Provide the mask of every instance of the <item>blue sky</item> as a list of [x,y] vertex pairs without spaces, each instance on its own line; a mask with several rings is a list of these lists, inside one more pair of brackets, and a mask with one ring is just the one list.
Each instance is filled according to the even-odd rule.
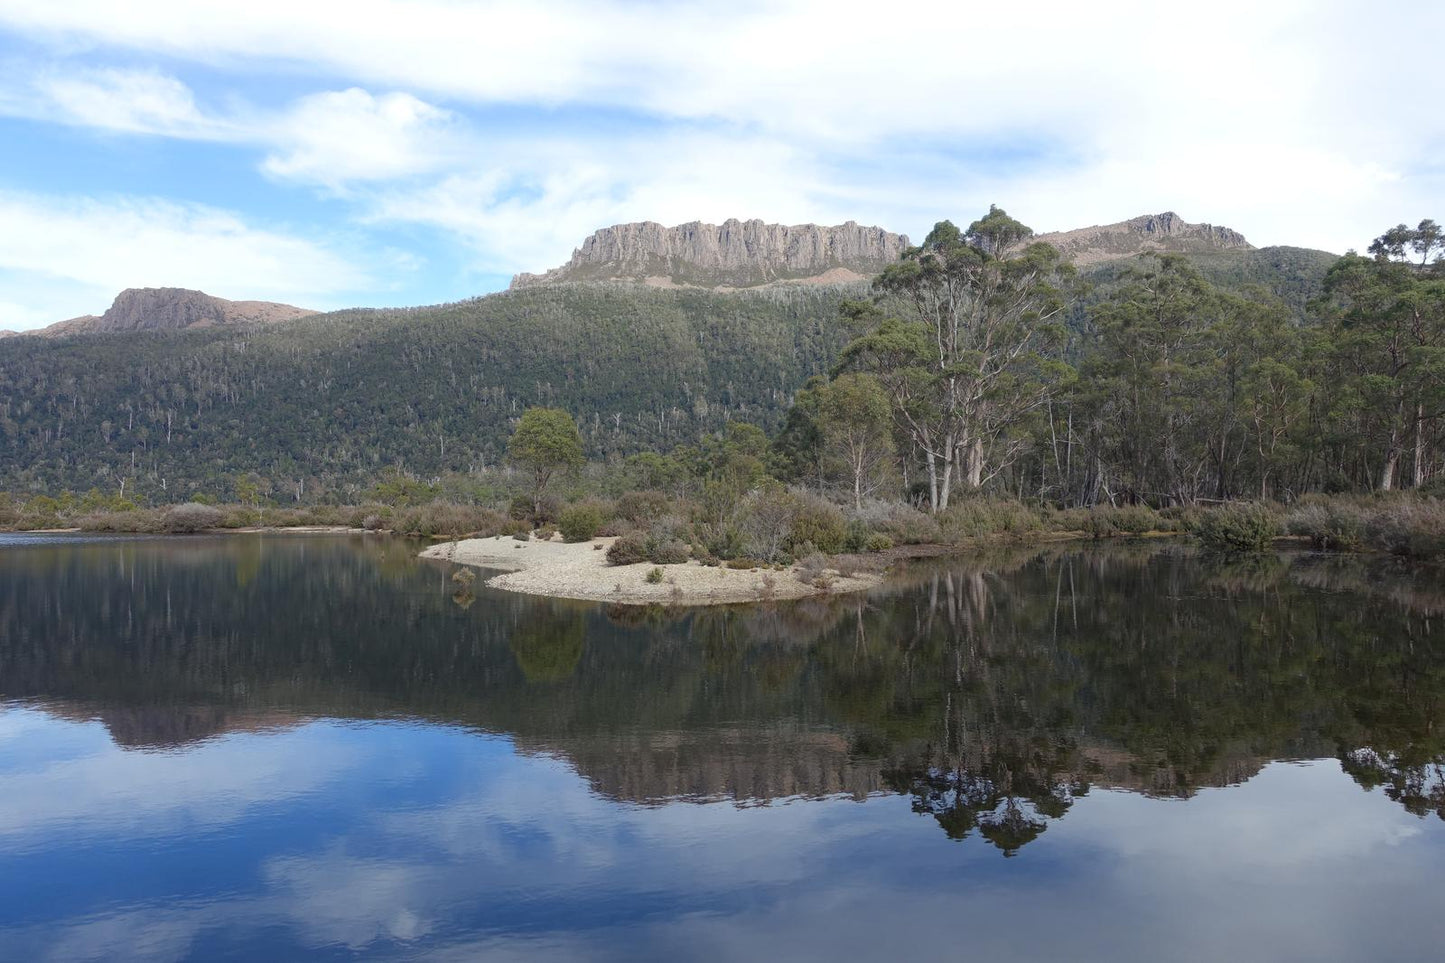
[[1445,5],[1435,2],[1122,3],[912,4],[905,14],[873,3],[468,2],[447,0],[319,2],[163,0],[0,1],[0,328],[22,329],[104,309],[124,286],[185,285],[230,298],[269,298],[318,308],[442,302],[500,289],[513,273],[554,267],[592,230],[612,223],[758,217],[783,223],[861,221],[920,236],[939,218],[968,221],[996,202],[1041,232],[1166,211],[1239,229],[1255,243],[1359,248],[1392,223],[1445,216],[1445,117],[1437,45],[1445,30]]

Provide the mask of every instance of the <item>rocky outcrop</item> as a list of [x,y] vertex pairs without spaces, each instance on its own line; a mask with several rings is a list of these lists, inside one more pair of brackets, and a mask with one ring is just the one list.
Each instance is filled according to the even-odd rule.
[[62,321],[31,333],[47,337],[110,332],[165,331],[222,325],[263,324],[292,320],[318,313],[286,304],[261,301],[232,301],[193,290],[177,288],[132,288],[121,292],[102,316],[88,315]]
[[693,222],[669,228],[654,222],[622,224],[597,231],[576,250],[568,263],[542,274],[519,274],[512,280],[512,289],[580,281],[635,281],[661,286],[724,288],[754,287],[779,282],[843,283],[869,278],[897,258],[908,244],[907,237],[850,221],[836,226],[764,224],[761,220],[726,220],[720,226]]
[[1144,215],[1120,223],[1038,235],[1030,240],[1050,243],[1075,264],[1084,265],[1125,258],[1148,252],[1179,253],[1187,254],[1231,250],[1249,250],[1254,247],[1239,233],[1226,227],[1188,223],[1173,211],[1155,215]]

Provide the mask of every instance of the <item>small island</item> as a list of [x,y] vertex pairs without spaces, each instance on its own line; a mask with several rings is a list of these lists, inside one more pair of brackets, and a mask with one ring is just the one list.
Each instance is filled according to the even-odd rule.
[[625,604],[657,604],[697,606],[794,599],[824,594],[855,592],[873,588],[883,580],[880,572],[860,570],[836,559],[830,561],[841,568],[816,569],[800,564],[777,568],[769,566],[743,569],[692,561],[660,566],[647,562],[621,565],[609,564],[606,551],[617,539],[608,537],[575,543],[547,540],[520,541],[509,535],[440,543],[420,552],[422,557],[504,572],[485,581],[489,587],[534,595]]

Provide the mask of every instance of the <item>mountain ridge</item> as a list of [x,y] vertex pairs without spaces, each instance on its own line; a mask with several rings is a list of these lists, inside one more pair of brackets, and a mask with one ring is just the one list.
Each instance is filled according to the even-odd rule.
[[514,277],[508,290],[579,281],[632,281],[659,287],[746,288],[781,283],[831,284],[865,280],[896,259],[909,244],[906,236],[850,221],[835,226],[768,224],[759,219],[743,221],[734,218],[717,225],[694,221],[670,227],[651,221],[625,223],[599,229],[582,242],[567,263],[539,274],[521,273]]
[[1231,228],[1204,223],[1190,223],[1171,210],[1159,214],[1142,215],[1116,223],[1038,234],[1030,238],[1030,243],[1050,243],[1077,266],[1086,266],[1152,252],[1193,254],[1256,249],[1243,235]]
[[120,292],[103,315],[84,315],[60,321],[36,330],[0,332],[0,338],[27,335],[50,338],[81,334],[151,331],[172,331],[206,327],[251,324],[272,324],[314,315],[320,312],[283,303],[254,300],[234,301],[210,295],[198,290],[172,287],[128,288]]

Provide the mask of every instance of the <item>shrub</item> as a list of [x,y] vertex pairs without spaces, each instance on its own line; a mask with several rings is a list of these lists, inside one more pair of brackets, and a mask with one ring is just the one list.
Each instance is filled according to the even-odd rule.
[[1225,504],[1201,513],[1195,533],[1206,547],[1213,550],[1243,552],[1264,550],[1279,532],[1279,520],[1272,507],[1256,502],[1238,502]]
[[571,506],[562,512],[559,519],[558,526],[565,542],[572,543],[586,542],[595,537],[603,522],[601,510],[593,505],[584,503]]
[[815,549],[826,554],[836,554],[844,550],[848,534],[845,518],[837,507],[821,499],[810,496],[799,496],[785,545],[794,556],[802,555],[798,547],[810,541]]
[[1383,507],[1372,515],[1366,523],[1366,533],[1371,543],[1394,554],[1413,558],[1430,559],[1445,557],[1445,507],[1432,499],[1423,501],[1403,501]]
[[736,570],[752,570],[759,567],[759,560],[750,558],[734,558],[724,561],[725,568]]
[[514,520],[529,521],[535,526],[556,522],[560,513],[560,502],[554,496],[543,496],[534,508],[533,499],[529,496],[516,496],[509,503],[508,514]]
[[607,549],[607,561],[614,565],[630,565],[648,561],[648,550],[647,539],[639,533],[633,533],[619,538]]
[[1290,511],[1285,520],[1285,529],[1289,534],[1307,536],[1314,547],[1321,550],[1348,551],[1360,548],[1364,541],[1368,513],[1359,505],[1339,499],[1312,499],[1298,505]]
[[799,579],[809,584],[825,587],[825,584],[819,584],[826,581],[826,572],[829,566],[828,558],[819,552],[813,552],[801,558],[797,564],[796,571]]
[[876,532],[869,535],[866,540],[864,546],[864,550],[868,552],[882,552],[890,550],[893,546],[893,541],[887,534]]
[[1121,506],[1097,505],[1076,515],[1070,514],[1070,530],[1080,530],[1095,539],[1146,534],[1150,532],[1175,530],[1175,524],[1163,518],[1153,509],[1145,505],[1127,505]]
[[456,537],[476,533],[484,536],[499,533],[507,526],[507,521],[498,513],[489,509],[438,501],[397,510],[391,527],[399,533],[421,537]]
[[168,508],[164,515],[162,525],[165,532],[175,534],[188,534],[218,527],[224,516],[221,511],[211,506],[197,503],[186,503]]
[[664,575],[663,570],[658,567],[654,567],[646,574],[645,579],[648,584],[659,584],[663,581]]
[[902,505],[895,505],[883,521],[875,526],[895,544],[933,544],[941,541],[942,535],[938,521],[932,516],[910,506]]
[[1007,534],[1019,534],[1036,530],[1042,526],[1037,513],[1023,503],[1008,499],[973,497],[956,502],[936,517],[944,541],[953,542],[968,538]]
[[690,556],[690,550],[687,544],[677,539],[649,539],[647,545],[647,559],[659,565],[681,564],[686,562]]
[[662,492],[652,491],[628,491],[618,498],[616,505],[617,516],[639,524],[646,524],[668,512],[669,508],[668,498]]

